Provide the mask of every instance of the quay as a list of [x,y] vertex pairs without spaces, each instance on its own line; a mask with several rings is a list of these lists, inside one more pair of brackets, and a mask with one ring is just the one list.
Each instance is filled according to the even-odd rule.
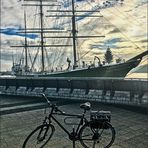
[[90,78],[68,77],[20,77],[12,78],[8,77],[3,77],[5,78],[0,78],[0,91],[2,94],[19,95],[36,95],[39,93],[43,93],[43,92],[48,95],[56,97],[61,97],[61,96],[69,98],[76,97],[80,97],[78,98],[84,97],[84,98],[88,97],[89,98],[102,99],[103,102],[105,99],[112,100],[118,100],[118,98],[126,99],[127,97],[131,103],[135,99],[140,103],[147,103],[148,101],[147,94],[148,96],[148,82],[147,80],[137,79],[132,79],[110,78],[98,78],[92,77]]
[[[123,79],[108,79],[86,78],[0,78],[0,99],[1,103],[0,120],[1,122],[0,127],[0,146],[3,148],[18,148],[22,147],[22,143],[27,136],[37,125],[41,124],[44,116],[44,108],[46,108],[46,104],[44,100],[39,97],[40,93],[45,93],[51,100],[56,102],[60,107],[64,111],[68,113],[81,113],[82,111],[79,107],[80,103],[88,101],[91,102],[93,110],[107,110],[111,111],[112,115],[111,123],[115,127],[116,133],[116,138],[114,143],[111,148],[147,148],[148,142],[148,124],[147,126],[148,118],[148,97],[147,80]],[[50,142],[47,145],[47,147],[54,148],[72,148],[72,143],[59,127],[55,124],[56,131]],[[58,120],[63,124],[63,117],[57,116]],[[81,144],[78,142],[76,142],[76,148],[82,148]],[[73,128],[71,126],[67,126],[67,129],[71,130]]]
[[[147,132],[148,126],[148,119],[146,114],[143,114],[117,107],[99,103],[93,102],[91,102],[93,111],[94,110],[107,110],[111,111],[112,114],[111,123],[114,127],[116,131],[116,136],[115,141],[111,148],[147,148],[148,142],[148,130]],[[25,111],[2,115],[0,117],[1,122],[0,127],[1,125],[0,132],[1,137],[0,140],[0,146],[3,148],[21,148],[24,140],[31,131],[37,126],[41,124],[44,117],[44,109],[35,109],[33,110]],[[56,125],[55,126],[56,130],[51,140],[47,145],[47,148],[72,148],[72,143],[68,138],[66,134]],[[60,105],[60,109],[68,113],[81,113],[82,111],[79,106],[81,102],[76,102],[78,103],[72,103]],[[7,100],[7,105],[8,103],[10,104],[17,100],[16,98],[10,99],[3,98],[2,100],[5,101]],[[63,124],[64,118],[61,116],[57,116],[57,119],[61,122],[59,123]],[[81,144],[78,142],[76,142],[76,148],[82,148]],[[25,98],[19,97],[17,101],[23,101],[27,99]],[[72,126],[68,125],[68,126],[64,125],[68,129],[72,131]],[[6,106],[6,101],[5,104]]]
[[70,88],[72,92],[73,89],[85,89],[86,91],[86,93],[88,93],[90,89],[102,90],[119,91],[127,91],[138,92],[142,92],[144,93],[148,91],[148,87],[147,80],[137,79],[131,79],[111,78],[106,78],[86,77],[85,78],[79,77],[36,77],[19,77],[11,78],[3,77],[5,78],[0,78],[0,86],[5,86],[5,89],[8,89],[9,87],[14,86],[16,87],[16,91],[19,87],[26,87],[26,89],[27,91],[30,87],[32,90],[36,87],[42,87],[44,91],[48,88],[56,88],[57,90],[57,91],[61,88]]

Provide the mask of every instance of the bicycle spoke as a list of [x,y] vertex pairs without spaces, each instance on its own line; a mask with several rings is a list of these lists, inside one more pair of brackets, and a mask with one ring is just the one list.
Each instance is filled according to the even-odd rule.
[[54,127],[50,125],[42,125],[38,127],[28,136],[23,145],[23,148],[41,148],[45,146],[52,136],[54,131]]
[[80,141],[82,145],[86,148],[104,148],[108,145],[112,144],[112,143],[114,139],[113,135],[115,134],[114,131],[110,125],[110,128],[106,129],[93,128],[89,127],[91,126],[85,125],[81,131],[80,136]]
[[[113,144],[115,137],[115,131],[114,129],[109,122],[110,122],[111,116],[109,111],[103,111],[95,112],[97,111],[92,112],[91,116],[90,117],[90,121],[88,121],[85,117],[86,110],[90,110],[90,103],[85,103],[80,106],[84,109],[84,114],[80,115],[71,114],[67,114],[59,109],[55,104],[51,104],[47,97],[43,94],[42,96],[45,98],[48,104],[51,108],[51,111],[49,115],[45,117],[45,119],[43,123],[43,125],[38,126],[35,130],[31,132],[24,142],[23,147],[21,148],[45,148],[46,145],[52,136],[55,130],[54,126],[52,124],[51,119],[55,121],[69,136],[70,141],[71,140],[80,140],[80,141],[84,148],[108,148]],[[67,133],[69,133],[59,121],[53,116],[54,114],[75,117],[80,119],[76,133],[72,132],[71,136]],[[64,120],[64,121],[66,125],[66,119],[70,119],[67,116]],[[49,122],[46,122],[48,118]]]
[[96,142],[94,139],[93,148],[95,148]]

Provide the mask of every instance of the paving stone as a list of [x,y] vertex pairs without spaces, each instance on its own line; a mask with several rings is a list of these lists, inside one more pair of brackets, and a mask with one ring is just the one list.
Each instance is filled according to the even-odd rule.
[[[95,110],[110,110],[112,113],[112,123],[116,130],[116,138],[112,148],[147,148],[148,144],[148,124],[147,126],[148,120],[147,115],[145,115],[118,108],[109,106],[92,103],[92,108]],[[44,113],[44,109],[39,109],[41,110],[36,110],[17,113],[6,115],[1,116],[0,128],[1,140],[1,148],[21,148],[24,140],[27,136],[36,126],[41,124],[43,120],[44,116],[43,111]],[[54,123],[56,130],[54,135],[51,140],[45,148],[72,148],[72,142],[69,140],[67,135]],[[64,105],[60,107],[63,111],[70,113],[80,113],[83,111],[79,108],[79,104],[70,104],[68,105]],[[65,119],[61,116],[56,116],[59,121],[63,124],[63,119]],[[76,148],[82,148],[81,144],[78,141],[76,144]],[[72,132],[72,127],[68,126],[65,125],[68,130],[69,128]]]

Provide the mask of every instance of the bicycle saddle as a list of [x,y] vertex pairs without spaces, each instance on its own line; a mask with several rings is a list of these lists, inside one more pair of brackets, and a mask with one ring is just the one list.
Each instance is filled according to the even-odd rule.
[[91,106],[90,102],[85,102],[87,103],[80,104],[80,108],[81,108],[85,110],[90,110]]

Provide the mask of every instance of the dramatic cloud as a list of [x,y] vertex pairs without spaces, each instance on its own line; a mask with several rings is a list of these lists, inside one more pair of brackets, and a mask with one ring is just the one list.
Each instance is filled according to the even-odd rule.
[[27,38],[34,39],[38,37],[38,35],[34,34],[26,34],[25,36],[25,33],[18,33],[22,30],[19,30],[22,28],[19,27],[17,28],[10,28],[0,29],[2,35],[3,34],[12,36],[16,36],[25,37],[26,35]]
[[[79,54],[79,58],[83,56],[82,60],[86,60],[91,61],[96,55],[103,59],[104,57],[104,53],[109,45],[114,55],[117,55],[125,59],[128,59],[146,50],[147,50],[147,12],[146,14],[147,6],[147,0],[125,0],[122,5],[119,1],[115,1],[111,0],[109,4],[104,0],[84,1],[86,0],[77,0],[77,10],[97,10],[97,13],[85,13],[85,16],[81,17],[77,17],[76,21],[77,23],[76,27],[78,31],[78,35],[99,35],[104,37],[93,38],[89,39],[77,39],[78,45],[77,49]],[[2,0],[1,21],[2,31],[1,29],[2,41],[1,58],[2,70],[11,69],[12,63],[12,53],[16,57],[20,57],[20,53],[24,50],[22,48],[16,49],[10,48],[10,45],[18,45],[22,42],[24,42],[24,34],[17,34],[18,28],[24,28],[24,24],[23,13],[24,9],[21,5],[23,1],[18,2],[15,0]],[[67,48],[62,48],[58,49],[52,48],[47,48],[45,53],[49,53],[48,59],[52,62],[55,61],[54,66],[56,63],[62,63],[68,57],[72,57],[72,46]],[[52,27],[67,28],[71,25],[71,21],[68,21],[68,17],[63,19],[59,18],[55,20],[51,18],[47,17],[44,22],[44,25],[48,28]],[[32,15],[35,10],[38,10],[38,8],[27,8],[27,27],[39,27],[38,17],[39,17],[38,13]],[[39,44],[40,42],[37,38],[36,34],[28,34],[27,37],[30,42]],[[71,4],[65,1],[61,1],[61,9],[68,9]],[[53,43],[59,43],[59,40],[53,39],[46,39],[46,44]],[[89,17],[85,17],[93,15],[102,15],[105,17],[94,17],[96,18]],[[29,49],[34,58],[36,50]],[[66,41],[61,40],[63,44],[67,43],[71,44],[70,39]],[[44,9],[45,14],[49,15],[51,13],[47,13],[47,9],[53,9],[50,7]],[[46,34],[49,36],[54,34]],[[57,61],[61,58],[60,62]],[[32,18],[36,17],[35,20]],[[55,56],[58,55],[58,58]]]
[[120,32],[119,29],[115,28],[108,33],[110,34],[119,33]]

